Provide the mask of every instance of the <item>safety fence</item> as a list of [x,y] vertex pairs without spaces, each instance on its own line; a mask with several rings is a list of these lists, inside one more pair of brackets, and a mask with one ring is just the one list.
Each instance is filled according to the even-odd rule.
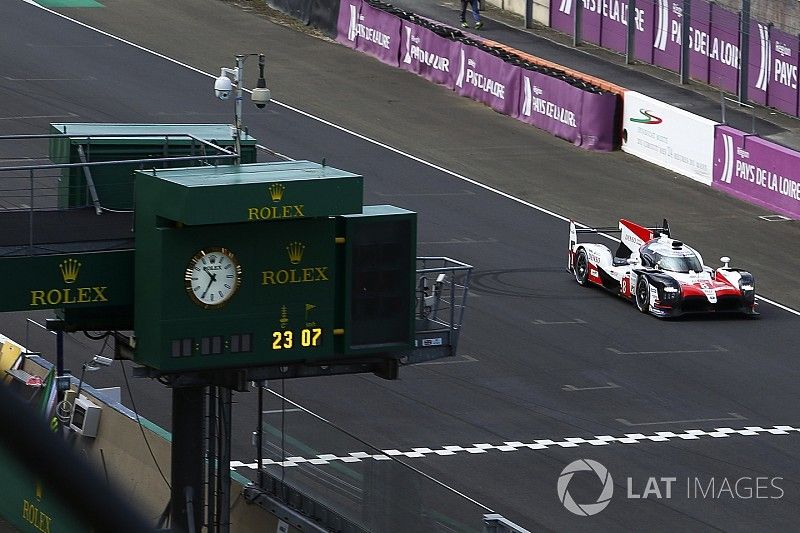
[[[793,116],[800,116],[798,105],[798,73],[800,41],[798,35],[785,32],[769,24],[750,19],[748,11],[732,11],[706,0],[691,0],[688,5],[689,32],[683,33],[685,0],[550,0],[550,26],[584,41],[622,53],[628,53],[632,59],[680,73],[683,35],[688,35],[688,74],[691,78],[739,95],[741,100],[769,106]],[[577,5],[583,7],[576,24]]]

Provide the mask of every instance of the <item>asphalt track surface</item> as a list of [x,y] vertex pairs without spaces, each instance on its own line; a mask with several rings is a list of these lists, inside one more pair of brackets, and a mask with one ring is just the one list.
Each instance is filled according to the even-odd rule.
[[[669,217],[675,234],[698,247],[710,261],[725,252],[757,274],[760,293],[796,308],[800,300],[795,283],[798,225],[763,222],[756,217],[764,212],[620,153],[591,154],[405,73],[394,70],[333,43],[309,37],[215,1],[108,1],[105,8],[63,10],[68,15],[212,74],[240,51],[267,51],[270,83],[275,99],[440,166],[436,168],[275,103],[261,113],[246,107],[245,120],[259,142],[287,156],[321,161],[365,175],[365,203],[391,203],[419,212],[419,255],[448,255],[477,266],[459,358],[449,363],[403,369],[400,380],[389,382],[369,375],[293,380],[269,386],[382,450],[430,448],[404,460],[529,529],[650,530],[794,530],[800,513],[800,445],[796,314],[762,303],[759,321],[719,318],[660,322],[599,291],[578,287],[564,270],[567,226],[564,220],[509,197],[515,197],[592,224],[612,224],[620,216],[653,222]],[[3,133],[41,133],[55,121],[174,122],[229,122],[233,104],[211,97],[211,78],[21,2],[6,2],[0,36],[0,127]],[[555,485],[564,466],[581,457],[600,461],[614,477],[614,497],[607,508],[591,518],[572,516],[559,501]],[[288,411],[283,426],[297,453],[344,455],[368,450],[348,439],[327,435],[304,412]],[[255,393],[235,395],[233,458],[246,463],[255,457],[248,438],[255,423]],[[132,390],[141,415],[169,428],[169,392],[155,382],[135,379]],[[3,315],[2,332],[36,349],[53,350],[51,334],[26,324],[26,317],[43,323],[46,313]],[[760,491],[763,498],[732,496],[718,488],[744,476],[755,489],[756,477],[781,478]],[[348,492],[338,460],[314,467],[325,477],[328,498]],[[642,495],[649,478],[677,477],[671,498],[627,498],[626,493]],[[597,479],[579,472],[568,488],[578,502],[588,502],[599,494]],[[96,346],[78,336],[67,343],[67,364],[76,370]],[[408,501],[407,485],[392,476],[379,477],[385,495]],[[706,487],[713,478],[716,497],[687,497],[686,480],[696,478]],[[121,385],[121,365],[91,376],[92,386]],[[454,506],[448,512],[478,525],[479,506]],[[447,515],[449,499],[438,494],[428,503]],[[506,193],[500,194],[454,175],[462,175]],[[463,447],[464,451],[436,455],[447,446]],[[298,475],[299,467],[286,467],[287,480]],[[366,459],[345,467],[368,468]]]

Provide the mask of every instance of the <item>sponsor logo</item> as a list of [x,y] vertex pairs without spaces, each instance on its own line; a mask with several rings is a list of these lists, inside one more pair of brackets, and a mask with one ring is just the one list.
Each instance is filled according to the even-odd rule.
[[[266,270],[262,271],[262,286],[270,286],[300,283],[312,283],[330,281],[330,274],[328,266],[307,266],[309,267],[289,268],[284,268],[272,270]],[[288,259],[290,264],[294,266],[299,265],[302,261],[306,247],[303,243],[294,241],[287,244],[286,249]]]
[[771,50],[769,36],[769,27],[758,23],[758,25],[760,44],[760,55],[759,74],[756,83],[756,88],[763,91],[767,91],[767,86],[770,75],[771,55]]
[[350,4],[350,20],[348,30],[348,40],[353,41],[358,37],[385,49],[390,50],[391,37],[374,28],[370,28],[361,22],[366,18],[362,15],[359,16],[356,5]]
[[644,118],[638,118],[632,117],[629,119],[631,122],[650,125],[655,125],[660,124],[663,122],[662,118],[658,117],[648,110],[640,109],[639,112]]
[[750,154],[738,147],[734,148],[734,141],[731,135],[723,134],[722,139],[724,153],[723,168],[719,178],[719,183],[731,184],[734,175],[741,181],[752,184],[772,192],[800,201],[800,182],[756,165],[744,160],[743,153],[749,158]]
[[535,85],[531,86],[530,80],[527,76],[523,76],[524,82],[523,86],[524,92],[522,107],[522,115],[529,117],[534,113],[540,114],[567,125],[573,128],[577,128],[575,113],[558,105],[548,101],[540,96],[543,94],[542,89]]
[[[106,293],[108,286],[95,286],[91,287],[78,287],[56,288],[30,291],[30,307],[50,305],[67,305],[79,303],[108,302],[108,297]],[[72,284],[77,281],[82,263],[72,258],[68,258],[63,261],[58,266],[64,284]]]
[[402,62],[406,64],[411,64],[413,60],[420,64],[426,65],[434,69],[442,72],[449,73],[449,66],[450,59],[425,50],[420,45],[421,40],[419,36],[413,36],[411,26],[404,27],[406,35],[406,51]]
[[459,71],[456,82],[456,86],[463,88],[464,83],[471,85],[482,91],[498,98],[504,100],[505,96],[505,85],[482,74],[476,71],[477,63],[474,59],[466,59],[465,53],[462,48],[460,51],[460,64]]
[[[560,501],[568,511],[579,516],[589,516],[596,515],[607,507],[613,495],[614,488],[613,479],[605,466],[598,462],[590,459],[579,459],[567,465],[560,473],[557,484],[557,493]],[[593,472],[598,478],[602,486],[602,490],[596,501],[592,503],[577,503],[567,489],[575,473],[584,471]]]
[[668,35],[669,17],[669,5],[668,0],[658,0],[658,7],[657,11],[658,15],[657,20],[657,27],[655,33],[655,39],[653,47],[659,50],[664,51],[666,47]]

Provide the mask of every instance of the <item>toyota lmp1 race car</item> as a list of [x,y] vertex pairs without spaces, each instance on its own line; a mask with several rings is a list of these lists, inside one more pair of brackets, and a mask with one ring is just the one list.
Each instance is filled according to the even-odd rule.
[[[574,222],[570,221],[568,268],[580,285],[597,285],[634,303],[641,312],[661,317],[674,317],[691,313],[733,312],[757,317],[754,276],[743,270],[729,267],[730,258],[722,257],[723,266],[716,269],[705,266],[699,253],[682,242],[671,238],[668,222],[664,220],[661,227],[644,227],[622,218],[618,228],[577,228]],[[605,245],[594,243],[579,243],[577,236],[586,233],[620,233],[620,242],[614,253]]]

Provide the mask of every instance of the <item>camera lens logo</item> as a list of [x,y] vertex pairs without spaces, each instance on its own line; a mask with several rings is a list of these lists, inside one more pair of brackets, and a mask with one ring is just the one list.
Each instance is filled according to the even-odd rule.
[[[562,471],[559,477],[557,485],[557,491],[559,499],[567,510],[579,516],[591,516],[597,514],[607,507],[611,500],[614,487],[612,478],[605,466],[596,461],[588,459],[579,459],[567,465]],[[582,471],[591,471],[595,473],[600,481],[603,485],[602,491],[595,503],[580,504],[574,501],[567,489],[570,482],[574,474]]]

